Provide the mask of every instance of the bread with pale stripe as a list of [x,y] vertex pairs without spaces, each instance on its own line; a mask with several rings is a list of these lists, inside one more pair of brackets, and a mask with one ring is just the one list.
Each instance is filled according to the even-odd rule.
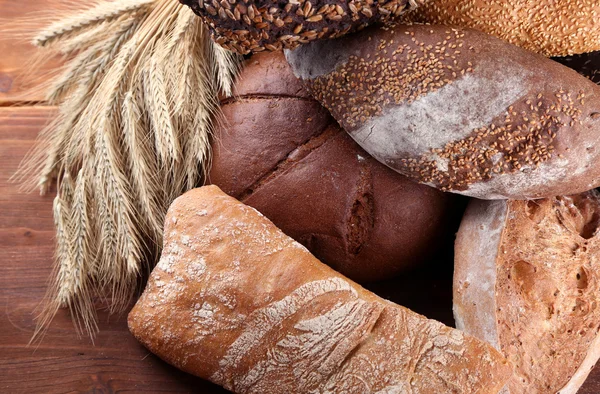
[[164,248],[161,260],[150,277],[146,290],[131,312],[128,321],[131,332],[150,350],[166,361],[190,373],[208,379],[236,393],[497,393],[512,373],[504,358],[488,344],[380,298],[345,278],[317,260],[302,246],[285,235],[257,211],[228,196],[215,186],[207,186],[189,192],[173,202],[166,219]]
[[489,35],[473,30],[430,25],[396,26],[369,28],[336,40],[315,41],[286,53],[295,74],[302,79],[312,95],[326,107],[345,130],[373,157],[412,179],[444,190],[484,199],[533,199],[584,192],[600,185],[600,87],[567,67]]

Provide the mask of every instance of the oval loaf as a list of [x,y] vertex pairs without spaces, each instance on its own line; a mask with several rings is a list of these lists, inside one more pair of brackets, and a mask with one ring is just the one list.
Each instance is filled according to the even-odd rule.
[[600,2],[596,0],[509,0],[434,0],[426,3],[406,16],[405,21],[422,22],[472,28],[491,34],[511,43],[546,56],[563,56],[600,50]]
[[383,165],[371,157],[344,132],[317,101],[311,98],[291,71],[281,52],[255,54],[248,60],[235,85],[235,96],[222,101],[223,122],[215,129],[212,164],[207,180],[228,194],[257,209],[287,234],[304,245],[320,260],[344,275],[361,283],[390,278],[407,269],[423,262],[454,236],[448,219],[455,203],[453,196],[430,187],[413,182]]
[[445,190],[485,199],[511,198],[515,199],[538,198],[582,192],[599,186],[600,179],[600,87],[565,66],[475,30],[423,25],[395,26],[369,29],[335,40],[314,42],[288,52],[287,57],[297,77],[301,78],[311,93],[328,109],[340,124],[366,151],[385,164],[417,181]]
[[338,37],[376,22],[384,21],[395,17],[429,0],[307,0],[289,0],[283,1],[263,0],[180,0],[191,7],[204,21],[211,30],[215,41],[225,48],[243,54],[267,50],[274,51],[297,46],[314,40]]
[[506,356],[515,368],[515,374],[508,383],[509,394],[548,393],[573,394],[581,386],[600,356],[600,233],[600,194],[594,190],[583,194],[530,201],[493,201],[471,200],[457,236],[455,252],[454,311],[457,327],[492,344]]
[[285,235],[261,214],[224,193],[214,186],[206,186],[187,193],[173,203],[166,217],[164,247],[160,261],[150,276],[144,293],[129,315],[128,322],[131,332],[150,350],[168,362],[188,372],[212,381],[235,393],[272,394],[320,393],[341,394],[388,393],[497,393],[509,378],[511,371],[505,359],[489,344],[378,297],[321,263],[302,246]]

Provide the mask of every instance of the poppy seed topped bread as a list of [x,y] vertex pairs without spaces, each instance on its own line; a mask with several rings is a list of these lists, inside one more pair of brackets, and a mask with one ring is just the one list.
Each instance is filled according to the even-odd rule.
[[225,48],[243,54],[267,50],[276,51],[285,48],[294,48],[299,45],[318,39],[330,39],[335,38],[377,22],[388,20],[418,6],[428,0],[353,0],[349,1],[333,0],[288,0],[284,1],[260,0],[181,0],[181,2],[191,7],[205,22],[212,32],[214,40]]

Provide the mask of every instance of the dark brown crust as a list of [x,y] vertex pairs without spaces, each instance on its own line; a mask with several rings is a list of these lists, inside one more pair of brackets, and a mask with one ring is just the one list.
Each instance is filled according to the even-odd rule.
[[[309,90],[332,114],[363,148],[382,162],[417,181],[446,190],[486,199],[509,198],[536,198],[586,191],[600,184],[600,155],[594,146],[600,127],[600,91],[597,86],[557,63],[474,30],[422,25],[398,26],[372,28],[334,41],[321,41],[308,44],[288,53],[288,59]],[[488,100],[498,102],[491,106]]]
[[[305,90],[298,91],[298,81],[281,85],[293,75],[281,53],[265,53],[252,56],[240,77],[235,89],[248,95],[223,99],[224,124],[215,131],[214,158],[208,181],[221,187],[227,193],[256,208],[270,219],[287,234],[303,244],[322,261],[346,275],[360,282],[389,278],[404,270],[425,260],[450,236],[449,212],[454,200],[448,195],[426,186],[416,184],[382,165],[368,155],[329,117],[326,110],[311,98],[307,99]],[[266,82],[256,82],[257,77],[265,78]]]
[[424,0],[353,0],[349,1],[331,0],[298,0],[288,1],[244,0],[179,0],[183,3],[191,7],[205,22],[210,27],[215,41],[223,47],[242,54],[267,50],[276,51],[285,48],[294,48],[299,45],[317,39],[335,38],[353,31],[359,30],[371,24],[392,18],[421,3]]

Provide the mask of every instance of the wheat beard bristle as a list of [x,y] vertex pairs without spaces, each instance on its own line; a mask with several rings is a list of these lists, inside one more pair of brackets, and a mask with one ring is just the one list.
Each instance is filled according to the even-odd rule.
[[68,55],[68,60],[50,85],[41,86],[48,94],[49,101],[58,105],[58,116],[40,135],[37,147],[25,158],[14,179],[28,186],[36,184],[44,194],[55,179],[59,179],[54,211],[57,240],[55,271],[42,308],[33,340],[39,340],[60,308],[69,307],[78,332],[87,332],[92,338],[98,329],[94,299],[102,299],[111,312],[120,312],[126,308],[135,292],[142,272],[151,270],[160,253],[164,217],[171,202],[187,190],[200,185],[210,158],[210,135],[212,124],[218,117],[218,92],[229,93],[241,61],[240,57],[213,45],[205,28],[190,10],[173,0],[99,1],[88,9],[50,23],[33,41],[44,48],[43,56]]

